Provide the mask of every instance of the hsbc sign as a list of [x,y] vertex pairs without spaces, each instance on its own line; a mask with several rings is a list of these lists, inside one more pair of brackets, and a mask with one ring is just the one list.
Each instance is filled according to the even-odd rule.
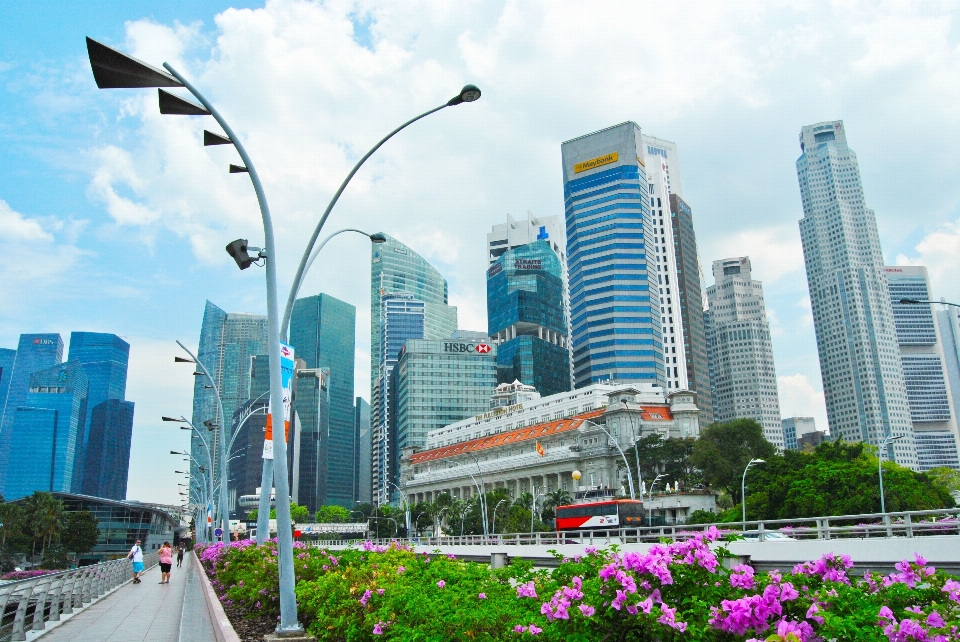
[[491,346],[484,343],[468,343],[446,342],[444,344],[444,352],[451,353],[470,353],[487,354],[491,352]]

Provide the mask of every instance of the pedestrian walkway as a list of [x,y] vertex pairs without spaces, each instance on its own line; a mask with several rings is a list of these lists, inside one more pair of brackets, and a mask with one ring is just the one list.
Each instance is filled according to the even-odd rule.
[[181,568],[173,567],[170,584],[160,585],[160,566],[155,566],[143,574],[141,585],[128,583],[39,637],[40,642],[208,642],[216,639],[213,627],[202,591],[199,565],[193,555],[187,555]]

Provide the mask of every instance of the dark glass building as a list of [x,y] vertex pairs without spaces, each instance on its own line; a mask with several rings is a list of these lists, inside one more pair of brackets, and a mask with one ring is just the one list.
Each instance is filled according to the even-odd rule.
[[63,354],[63,342],[59,334],[21,334],[14,360],[10,370],[9,381],[6,385],[7,390],[3,407],[3,414],[0,418],[0,491],[4,492],[6,474],[10,469],[9,460],[12,428],[17,408],[25,405],[30,386],[30,378],[34,373],[61,363]]
[[511,383],[516,380],[535,387],[544,396],[570,391],[570,369],[564,289],[564,270],[560,258],[543,235],[544,239],[508,250],[500,255],[487,272],[487,296],[488,326],[492,341],[498,344],[497,361],[497,383]]
[[[329,437],[326,444],[327,459],[325,502],[349,508],[354,507],[354,457],[355,443],[354,420],[354,382],[356,311],[354,306],[326,294],[298,299],[295,303],[290,322],[290,344],[294,347],[297,358],[305,361],[307,370],[329,368]],[[315,422],[311,429],[320,430]]]
[[700,414],[701,425],[708,426],[714,422],[713,403],[708,358],[707,335],[704,323],[704,305],[701,268],[693,223],[692,208],[676,194],[670,194],[670,209],[677,266],[677,285],[679,289],[680,307],[687,376],[689,388],[697,393],[696,399]]
[[371,503],[372,499],[371,486],[372,468],[372,442],[370,405],[362,397],[357,397],[355,403],[355,431],[357,438],[355,464],[356,476],[355,474],[356,501],[363,503]]
[[[322,506],[328,503],[329,478],[329,472],[333,464],[330,456],[331,432],[331,398],[330,391],[331,373],[329,368],[297,369],[293,404],[297,421],[294,443],[292,495],[298,503],[307,507],[312,515]],[[350,462],[354,462],[351,453]]]
[[[94,428],[93,415],[98,406],[109,400],[123,401],[125,397],[130,345],[115,334],[84,332],[71,332],[68,360],[80,363],[88,379],[89,385],[86,417],[83,422],[81,439],[76,454],[74,489],[88,495],[120,500],[125,499],[126,475],[121,486],[106,479],[114,476],[115,472],[103,468],[102,463],[124,461],[121,465],[125,470],[128,465],[133,416],[133,405],[123,409],[115,403],[110,409],[104,408],[98,415],[101,423],[95,427],[100,431],[99,440],[108,440],[112,449],[112,458],[104,460],[102,453],[94,452],[87,456]],[[106,477],[104,488],[110,487],[112,494],[103,495],[99,492],[100,484],[99,477],[101,470]],[[114,447],[119,443],[125,443],[127,447],[125,454]],[[124,493],[115,494],[122,487]]]
[[134,403],[120,399],[109,399],[96,405],[91,415],[89,437],[85,452],[84,465],[77,476],[82,479],[81,489],[83,494],[107,499],[124,500],[126,495],[134,412]]
[[28,391],[24,403],[16,408],[11,428],[10,453],[10,468],[7,475],[4,497],[11,500],[29,495],[36,491],[53,491],[72,492],[75,476],[76,452],[80,445],[83,423],[86,416],[88,381],[81,365],[76,362],[67,362],[35,373],[30,376]]

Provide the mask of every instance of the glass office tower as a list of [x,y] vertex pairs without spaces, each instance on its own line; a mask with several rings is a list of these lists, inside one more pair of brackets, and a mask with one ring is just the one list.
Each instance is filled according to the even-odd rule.
[[[346,507],[344,487],[347,482],[354,483],[353,473],[346,479],[332,479],[336,475],[341,474],[347,464],[353,465],[353,452],[345,461],[336,461],[335,457],[341,456],[344,439],[335,439],[332,423],[332,377],[330,367],[297,369],[294,396],[294,406],[298,428],[294,445],[292,495],[298,503],[307,507],[312,517],[322,505],[335,504]],[[331,490],[338,494],[331,497]],[[349,446],[354,447],[352,438]]]
[[13,414],[10,445],[10,468],[7,475],[4,497],[11,500],[29,495],[36,491],[51,491],[73,492],[75,457],[76,451],[79,446],[86,413],[88,380],[79,362],[67,362],[34,373],[30,376],[27,394],[23,404],[18,406]]
[[957,424],[949,381],[943,341],[930,304],[901,304],[901,299],[932,300],[927,269],[921,266],[891,266],[884,269],[888,283],[892,308],[917,451],[918,470],[924,471],[943,466],[959,468]]
[[121,399],[109,399],[96,405],[90,415],[89,436],[85,451],[84,464],[77,476],[82,480],[80,492],[85,495],[120,501],[126,499],[126,494],[135,403]]
[[[292,312],[289,337],[297,358],[304,360],[307,371],[329,367],[329,438],[326,443],[327,455],[325,502],[351,508],[354,504],[354,455],[355,445],[354,422],[354,382],[356,311],[354,306],[326,294],[297,299]],[[316,429],[317,425],[310,425],[310,430]]]
[[[92,419],[95,407],[108,400],[124,400],[126,387],[130,345],[115,334],[84,332],[72,332],[70,338],[68,361],[77,361],[82,365],[89,382],[87,412],[82,429],[82,439],[76,454],[74,489],[90,495],[122,500],[124,496],[115,497],[96,493],[99,482],[86,489],[84,482],[88,476],[84,471],[87,465],[86,453],[91,439]],[[125,431],[127,427],[101,424],[97,429],[109,431],[113,437],[125,441],[118,433]],[[132,414],[117,413],[115,408],[113,413],[100,414],[105,419],[110,418],[109,422],[129,417],[129,430],[132,431]],[[100,455],[95,453],[89,463],[99,469]],[[125,460],[124,467],[128,464],[129,454],[117,453],[118,457]],[[90,476],[91,483],[97,476]],[[129,445],[129,435],[125,440]]]
[[30,378],[34,373],[61,363],[63,354],[63,342],[59,334],[21,334],[11,370],[2,417],[0,417],[0,492],[4,488],[6,475],[10,468],[9,461],[11,435],[16,409],[25,405],[30,386]]
[[648,266],[646,239],[654,236],[648,201],[648,184],[644,168],[640,127],[631,121],[587,135],[564,142],[562,152],[575,386],[579,387],[606,380],[647,382],[665,386],[663,352],[657,272]]
[[0,348],[0,423],[2,423],[2,419],[11,377],[16,357],[16,350],[10,349]]
[[[248,399],[251,356],[267,353],[267,316],[239,313],[227,313],[207,300],[205,308],[197,356],[214,378],[220,391],[226,423],[230,422],[234,412]],[[197,376],[195,380],[192,423],[202,430],[204,421],[218,422],[218,415],[216,398],[212,390],[205,388],[208,383],[205,377]],[[198,436],[191,434],[191,454],[197,461],[204,462],[207,456]],[[210,446],[213,458],[213,466],[217,466],[219,430],[206,433],[211,440]],[[195,477],[200,477],[195,463],[191,462],[191,471]],[[197,497],[192,494],[191,501],[197,501]]]
[[535,387],[543,396],[570,391],[569,362],[563,264],[544,233],[543,239],[502,252],[487,272],[487,304],[489,333],[492,341],[498,344],[497,369],[498,383],[512,383],[516,380]]
[[357,444],[355,462],[355,483],[357,501],[361,503],[371,503],[372,499],[371,483],[372,475],[372,440],[370,404],[358,396],[355,403],[355,432],[357,436]]

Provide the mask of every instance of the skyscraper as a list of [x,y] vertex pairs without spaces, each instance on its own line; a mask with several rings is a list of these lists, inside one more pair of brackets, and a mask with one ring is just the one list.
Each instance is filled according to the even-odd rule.
[[892,308],[917,451],[918,470],[924,471],[941,466],[960,468],[958,453],[957,419],[954,410],[955,405],[949,385],[943,343],[930,304],[901,304],[902,299],[931,301],[929,280],[926,267],[917,266],[897,266],[884,268],[888,283]]
[[357,436],[357,441],[355,461],[355,477],[356,501],[363,503],[372,503],[371,485],[372,477],[372,438],[370,405],[361,397],[357,397],[355,404],[355,432]]
[[30,386],[30,376],[39,371],[61,363],[63,352],[63,342],[59,334],[21,334],[11,370],[2,417],[0,417],[0,491],[4,488],[7,473],[10,468],[9,459],[12,427],[17,408],[25,405]]
[[901,464],[916,469],[918,465],[906,389],[874,211],[866,209],[856,153],[848,146],[843,121],[831,121],[803,127],[800,134],[801,155],[796,164],[804,212],[800,226],[830,431],[831,436],[854,442],[862,441],[877,446],[889,435],[901,438],[888,444],[887,456]]
[[[392,409],[390,386],[390,374],[405,340],[412,338],[440,339],[448,336],[457,329],[457,308],[448,305],[448,283],[433,266],[402,243],[388,236],[385,242],[372,246],[371,267],[371,445],[372,493],[374,498],[385,496],[389,466],[393,445],[391,435],[395,433],[390,424]],[[413,318],[419,315],[423,318],[419,321]],[[403,295],[397,299],[390,295]]]
[[784,447],[785,450],[799,450],[798,439],[805,435],[816,431],[815,419],[811,417],[791,417],[782,419],[781,423],[783,431]]
[[780,449],[784,449],[784,435],[781,420],[776,376],[769,325],[767,321],[761,281],[752,280],[751,265],[749,257],[736,257],[712,262],[715,285],[707,288],[709,323],[708,346],[711,366],[714,414],[715,421],[724,422],[739,418],[750,418],[762,425],[765,439]]
[[[88,379],[89,385],[86,416],[83,423],[75,470],[74,488],[79,489],[83,486],[85,494],[114,499],[122,499],[126,497],[113,497],[92,492],[99,488],[99,476],[92,471],[85,471],[87,464],[86,453],[90,442],[94,410],[100,404],[108,400],[124,400],[126,387],[130,345],[115,334],[84,332],[71,332],[68,360],[80,362]],[[125,442],[129,445],[130,436],[122,437],[122,433],[132,430],[133,413],[115,409],[111,412],[103,412],[97,416],[108,423],[97,426],[99,430],[106,430],[109,436],[99,435],[99,439],[107,438],[112,440],[112,446]],[[99,472],[102,459],[95,453],[88,463]],[[115,453],[118,457],[126,460],[123,466],[129,463],[129,450],[124,458],[120,452]],[[113,422],[129,419],[129,425],[120,425]],[[89,479],[92,485],[87,489],[84,480]],[[120,487],[112,483],[113,493]],[[122,485],[125,492],[126,481],[125,477]]]
[[2,424],[3,414],[10,382],[16,357],[16,350],[10,349],[0,348],[0,424]]
[[565,245],[563,241],[564,225],[559,216],[535,217],[532,212],[528,211],[526,221],[516,220],[508,213],[506,223],[493,225],[491,232],[487,234],[488,264],[491,265],[506,251],[541,240],[547,242],[564,264],[566,262],[565,251]]
[[134,403],[123,399],[110,398],[97,404],[90,415],[88,439],[85,449],[84,464],[78,476],[83,481],[79,491],[86,495],[121,501],[126,499],[126,494],[134,414]]
[[12,500],[40,491],[76,492],[74,468],[78,464],[76,456],[86,415],[88,381],[81,364],[71,361],[41,370],[30,375],[26,399],[16,407],[11,424],[10,461],[15,463],[7,473],[4,497]]
[[[336,478],[348,465],[353,466],[353,452],[343,459],[344,435],[334,435],[331,388],[334,381],[329,367],[296,369],[294,404],[298,426],[294,447],[292,495],[298,503],[307,507],[311,516],[323,505],[334,503],[345,507],[352,506],[352,487],[349,495],[351,504],[346,503],[344,488],[347,482],[354,483],[352,471],[346,480]],[[354,449],[354,439],[349,439],[349,446]]]
[[[239,313],[227,313],[207,300],[205,308],[197,357],[209,371],[220,392],[226,424],[230,423],[234,412],[248,399],[251,356],[267,353],[267,316]],[[204,421],[219,423],[216,398],[212,390],[206,388],[208,383],[205,377],[197,376],[195,382],[192,422],[198,429],[204,429]],[[207,456],[198,435],[191,432],[191,454],[197,461],[204,462]],[[207,431],[215,469],[219,466],[217,441],[221,431]],[[195,477],[201,478],[195,464],[191,461],[191,471]],[[195,494],[191,499],[197,501]]]
[[564,264],[547,237],[528,244],[517,246],[503,252],[487,271],[487,296],[488,328],[492,341],[498,344],[497,377],[499,383],[511,383],[517,380],[535,387],[543,396],[571,390],[564,273]]
[[562,143],[562,151],[575,387],[610,379],[621,381],[641,381],[665,385],[665,368],[660,313],[659,282],[647,241],[653,238],[653,223],[649,205],[648,184],[644,165],[640,127],[632,122],[628,122]]
[[[326,294],[296,299],[290,324],[290,344],[294,347],[296,356],[304,360],[308,371],[329,368],[329,437],[325,445],[327,458],[325,487],[325,503],[348,507],[354,506],[354,454],[355,446],[354,417],[354,376],[356,321],[356,307]],[[314,373],[313,384],[319,391],[319,374]]]

